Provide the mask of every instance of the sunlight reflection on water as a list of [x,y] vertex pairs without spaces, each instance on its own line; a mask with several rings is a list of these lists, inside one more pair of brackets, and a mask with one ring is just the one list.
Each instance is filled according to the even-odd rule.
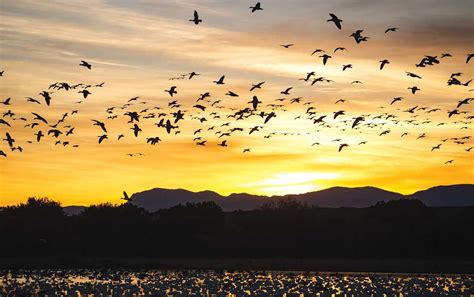
[[177,296],[196,295],[241,296],[250,295],[254,296],[277,295],[312,295],[331,296],[343,293],[351,295],[356,295],[421,296],[472,296],[473,275],[430,275],[406,274],[338,273],[286,272],[270,271],[262,272],[227,272],[187,270],[173,271],[146,270],[140,271],[114,270],[83,270],[34,270],[0,271],[0,296],[14,295],[21,296],[41,295],[56,296],[109,295],[142,296],[161,296],[170,295]]

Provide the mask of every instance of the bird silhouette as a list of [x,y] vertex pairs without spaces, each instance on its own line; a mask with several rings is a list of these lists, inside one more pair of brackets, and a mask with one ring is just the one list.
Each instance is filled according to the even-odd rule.
[[92,67],[92,65],[87,62],[83,60],[80,61],[82,62],[78,65],[81,66],[88,68],[90,71]]
[[127,203],[132,201],[132,200],[126,192],[127,191],[123,191],[123,197],[119,199],[125,200],[126,202]]
[[383,69],[385,65],[390,63],[389,60],[385,59],[378,62],[382,63],[380,65],[380,70],[381,70]]
[[329,55],[325,54],[323,55],[321,55],[320,58],[323,58],[323,65],[327,65],[326,64],[328,60],[328,59],[333,58]]
[[390,28],[387,28],[384,33],[387,34],[389,32],[395,32],[400,28],[394,27]]
[[331,13],[330,12],[331,19],[327,20],[327,22],[334,22],[334,23],[339,30],[343,29],[342,28],[342,27],[341,23],[344,22],[335,15]]
[[224,83],[225,75],[222,76],[218,79],[220,80],[214,81],[212,81],[218,85],[222,85],[226,83]]
[[261,4],[262,3],[258,2],[253,6],[248,7],[250,8],[252,13],[256,12],[258,10],[263,10],[262,6],[261,8]]
[[201,22],[203,21],[200,19],[199,18],[198,12],[195,9],[193,19],[191,19],[188,21],[194,22],[195,25],[197,25]]
[[11,105],[10,100],[11,102],[11,98],[10,97],[6,99],[2,102],[0,102],[1,104],[6,105]]
[[97,120],[90,120],[94,122],[94,124],[92,125],[99,126],[106,134],[107,132],[107,130],[105,126],[105,123]]
[[339,152],[341,152],[344,147],[349,147],[349,144],[347,144],[343,143],[345,144],[340,144],[338,151]]
[[171,86],[169,90],[165,90],[165,92],[167,92],[172,98],[174,94],[177,94],[176,88],[178,87],[174,86]]
[[252,91],[258,88],[259,89],[261,89],[261,86],[266,82],[261,82],[257,84],[252,84],[252,88],[251,86],[250,91]]

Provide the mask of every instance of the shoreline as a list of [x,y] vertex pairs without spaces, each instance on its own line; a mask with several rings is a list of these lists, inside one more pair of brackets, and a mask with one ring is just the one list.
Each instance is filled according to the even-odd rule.
[[139,269],[168,270],[216,270],[237,271],[254,270],[300,272],[337,273],[385,273],[410,274],[414,273],[425,274],[474,274],[474,260],[470,259],[359,259],[329,258],[308,258],[304,259],[290,258],[206,258],[202,257],[184,258],[109,257],[87,257],[82,258],[72,257],[50,257],[46,258],[0,258],[0,269],[5,270],[14,269],[72,269],[76,268],[101,269]]

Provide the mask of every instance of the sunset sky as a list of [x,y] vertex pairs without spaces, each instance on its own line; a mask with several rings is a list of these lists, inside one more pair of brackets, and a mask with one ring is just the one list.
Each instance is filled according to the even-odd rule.
[[[8,155],[0,158],[0,205],[18,203],[31,196],[49,197],[66,205],[86,205],[104,202],[118,203],[124,189],[130,194],[153,188],[182,188],[194,191],[211,190],[224,195],[239,192],[272,195],[309,192],[334,186],[372,186],[407,194],[433,186],[474,182],[473,150],[474,140],[466,139],[457,144],[452,138],[472,137],[472,103],[458,108],[461,113],[448,118],[448,110],[455,110],[459,100],[473,97],[474,82],[468,86],[446,86],[451,73],[462,72],[458,79],[464,83],[473,78],[474,59],[466,65],[467,54],[474,53],[474,2],[467,0],[423,0],[413,1],[373,0],[284,0],[260,1],[264,10],[251,13],[250,8],[257,0],[112,0],[66,1],[0,0],[0,72],[0,102],[11,96],[11,105],[0,104],[0,115],[11,109],[15,117],[2,117],[12,126],[0,125],[1,140],[9,132],[24,152],[12,151],[5,140],[0,141],[0,149]],[[144,115],[163,112],[171,119],[168,101],[177,100],[186,115],[178,124],[181,134],[175,135],[155,126],[159,118],[141,119],[138,124],[143,131],[138,138],[134,136],[124,112],[150,109]],[[47,135],[38,143],[33,135],[40,130],[46,135],[49,128],[43,123],[33,129],[23,127],[32,121],[34,111],[54,124],[67,112],[69,117],[58,127],[65,133],[67,124],[74,127],[74,134],[58,138],[70,145],[55,145],[56,138]],[[263,102],[257,111],[271,112],[270,104],[285,104],[266,125],[258,114],[239,121],[226,117],[245,107],[255,94]],[[98,84],[105,82],[103,88],[90,88],[91,95],[85,100],[77,90],[53,90],[51,106],[47,107],[39,94],[55,82]],[[440,56],[444,53],[452,54],[435,66],[415,67],[425,55]],[[310,71],[333,81],[312,84],[301,80]],[[99,145],[98,136],[104,134],[90,119],[106,122],[108,139]],[[314,124],[305,112],[312,105],[317,117],[325,115],[325,125]],[[358,44],[348,35],[361,28],[368,41]],[[324,66],[318,54],[310,55],[319,47],[333,57]],[[331,12],[343,20],[341,31],[328,21]],[[228,137],[218,138],[217,131],[226,131],[235,127],[244,128]],[[192,71],[201,74],[191,79],[169,80]],[[350,129],[354,118],[364,115],[366,120],[356,129]],[[204,22],[196,26],[190,20],[195,9]],[[163,141],[154,146],[146,144],[146,138],[159,136]],[[210,103],[195,101],[204,92],[211,92]],[[172,99],[164,90],[176,85],[178,93]],[[113,106],[118,119],[110,120],[106,109]],[[141,97],[126,109],[120,109],[131,97]],[[197,146],[193,138],[198,136],[207,141],[206,146]],[[428,108],[411,114],[403,111],[416,106]],[[93,65],[91,70],[78,66],[82,59]],[[250,86],[263,81],[263,88],[250,92]],[[225,85],[213,84],[222,74],[226,76]],[[391,61],[381,72],[379,61],[384,59]],[[413,86],[422,89],[413,96],[407,88]],[[249,136],[249,129],[257,125],[264,127]],[[333,120],[333,112],[344,110],[345,114]],[[27,96],[37,99],[41,105],[25,101]],[[289,99],[303,97],[301,103],[290,104]],[[195,103],[208,106],[204,112],[194,107]],[[279,93],[289,87],[293,87],[288,97]],[[414,72],[423,79],[408,77],[405,72]],[[394,97],[405,97],[402,101],[389,105]],[[228,91],[239,93],[237,98],[225,96]],[[400,28],[395,32],[383,33],[389,27]],[[342,71],[343,64],[352,64],[353,68]],[[210,107],[216,99],[223,108]],[[144,156],[128,157],[126,153],[140,153]],[[200,123],[196,117],[207,117],[208,122]],[[217,146],[223,140],[227,140],[228,147]],[[350,145],[338,152],[341,142]],[[441,143],[441,148],[431,152],[431,148]],[[333,51],[338,47],[346,47],[347,51]],[[286,50],[281,44],[295,44]],[[348,102],[334,104],[340,98]],[[364,84],[350,84],[357,79]],[[119,133],[126,136],[118,142]],[[387,113],[396,117],[387,120]],[[289,98],[281,103],[277,98]],[[426,113],[436,107],[439,111]],[[215,111],[221,118],[213,118]],[[426,137],[417,139],[424,132]]]

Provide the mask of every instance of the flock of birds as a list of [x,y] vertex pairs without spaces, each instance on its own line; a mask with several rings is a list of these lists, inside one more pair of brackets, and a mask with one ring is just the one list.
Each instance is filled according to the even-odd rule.
[[473,276],[465,275],[444,276],[436,275],[408,275],[374,274],[304,273],[251,271],[243,272],[224,272],[191,270],[161,271],[149,270],[145,271],[95,270],[22,270],[14,272],[6,271],[0,271],[0,295],[5,296],[289,296],[334,296],[338,295],[361,296],[472,296]]
[[[363,129],[381,129],[377,132],[380,137],[392,133],[391,127],[422,126],[426,124],[439,126],[448,125],[458,125],[460,130],[469,130],[474,116],[466,108],[474,99],[471,97],[459,99],[449,110],[425,106],[415,105],[407,109],[396,108],[398,102],[405,100],[403,95],[390,99],[381,109],[393,109],[386,112],[359,114],[351,117],[347,116],[348,111],[343,107],[348,100],[340,98],[334,102],[335,109],[331,114],[318,112],[315,101],[301,97],[291,97],[294,87],[290,86],[284,87],[277,98],[270,100],[264,100],[258,97],[256,92],[265,87],[266,82],[262,81],[249,85],[250,100],[239,101],[244,107],[229,107],[228,103],[246,96],[227,89],[224,98],[213,100],[211,92],[205,91],[200,94],[193,105],[185,107],[178,97],[180,91],[176,84],[163,91],[170,99],[165,106],[158,106],[144,100],[138,96],[128,99],[120,105],[106,108],[104,116],[90,119],[90,125],[96,127],[98,133],[96,141],[100,144],[110,141],[119,141],[126,137],[140,138],[144,130],[143,123],[149,121],[164,133],[174,135],[181,133],[181,124],[186,121],[192,121],[195,129],[192,133],[192,141],[198,146],[206,146],[210,142],[203,134],[213,134],[219,147],[228,147],[234,134],[260,135],[266,139],[277,135],[288,136],[305,134],[300,132],[272,131],[262,135],[264,130],[268,130],[268,124],[291,107],[299,106],[299,114],[293,120],[303,120],[305,124],[316,128],[316,133],[326,129],[334,129],[361,134]],[[34,97],[26,97],[26,101],[31,104],[32,108],[26,115],[22,109],[19,114],[11,108],[18,99],[6,98],[0,104],[8,109],[2,112],[0,120],[0,128],[5,129],[3,143],[7,146],[0,149],[0,156],[6,157],[12,152],[22,152],[26,144],[51,140],[56,145],[78,147],[80,143],[75,143],[71,138],[77,129],[71,122],[72,118],[80,112],[78,108],[57,116],[55,119],[44,117],[32,107],[41,105],[53,106],[60,92],[75,92],[82,97],[76,104],[86,102],[93,94],[95,89],[104,87],[105,82],[97,84],[55,82]],[[443,145],[448,142],[462,146],[468,154],[474,147],[469,147],[471,136],[468,132],[467,135],[443,138],[435,145],[431,147],[431,151],[441,150]],[[425,55],[415,64],[416,68],[423,68],[439,64],[445,59],[453,57],[448,52],[437,55]],[[23,128],[31,130],[30,137],[21,144],[11,131],[13,122],[23,122]],[[325,77],[316,75],[314,70],[297,79],[311,85],[333,82]],[[462,80],[462,72],[454,72],[447,79],[447,86],[469,87],[471,80]],[[422,91],[415,83],[423,78],[416,73],[407,71],[406,74],[414,83],[404,91],[415,95]],[[352,146],[367,144],[367,139],[356,143],[349,143],[337,137],[330,142],[336,144],[336,149],[340,152]],[[128,128],[112,135],[108,124],[118,119],[126,119]],[[331,53],[319,48],[311,52],[311,56],[317,55],[321,58],[323,67],[334,59]],[[369,41],[370,37],[365,35],[364,30],[357,30],[349,36],[358,44]],[[172,81],[197,79],[201,74],[194,71],[168,79]],[[333,23],[337,29],[342,30],[343,20],[331,13],[327,22]],[[147,144],[155,146],[161,142],[163,136],[155,135],[143,139]],[[428,115],[442,112],[446,113],[446,120],[436,123]],[[221,75],[212,82],[221,88],[226,85],[226,75]],[[92,72],[94,67],[90,62],[82,60],[78,65]],[[203,22],[196,10],[190,21],[197,25]],[[263,9],[261,3],[257,3],[250,7],[252,14]],[[379,68],[382,72],[391,62],[387,59],[382,59]],[[398,31],[397,26],[385,29],[384,34],[392,34]],[[352,68],[353,64],[344,64],[341,71],[347,71]],[[415,136],[417,140],[427,137],[428,131]],[[256,124],[245,127],[238,123],[248,121]],[[343,47],[337,47],[332,54],[348,50]],[[251,153],[251,147],[245,147],[240,150],[244,153]],[[143,153],[126,153],[131,157],[143,156]],[[466,58],[467,65],[474,56],[471,52]],[[284,49],[290,49],[294,44],[281,44]],[[350,83],[355,85],[364,83],[357,80]],[[403,132],[400,137],[407,137],[410,132]],[[448,159],[445,164],[453,163],[454,159]],[[312,146],[321,145],[318,140]],[[4,77],[4,71],[0,71],[0,75]],[[309,136],[313,132],[306,132]]]

